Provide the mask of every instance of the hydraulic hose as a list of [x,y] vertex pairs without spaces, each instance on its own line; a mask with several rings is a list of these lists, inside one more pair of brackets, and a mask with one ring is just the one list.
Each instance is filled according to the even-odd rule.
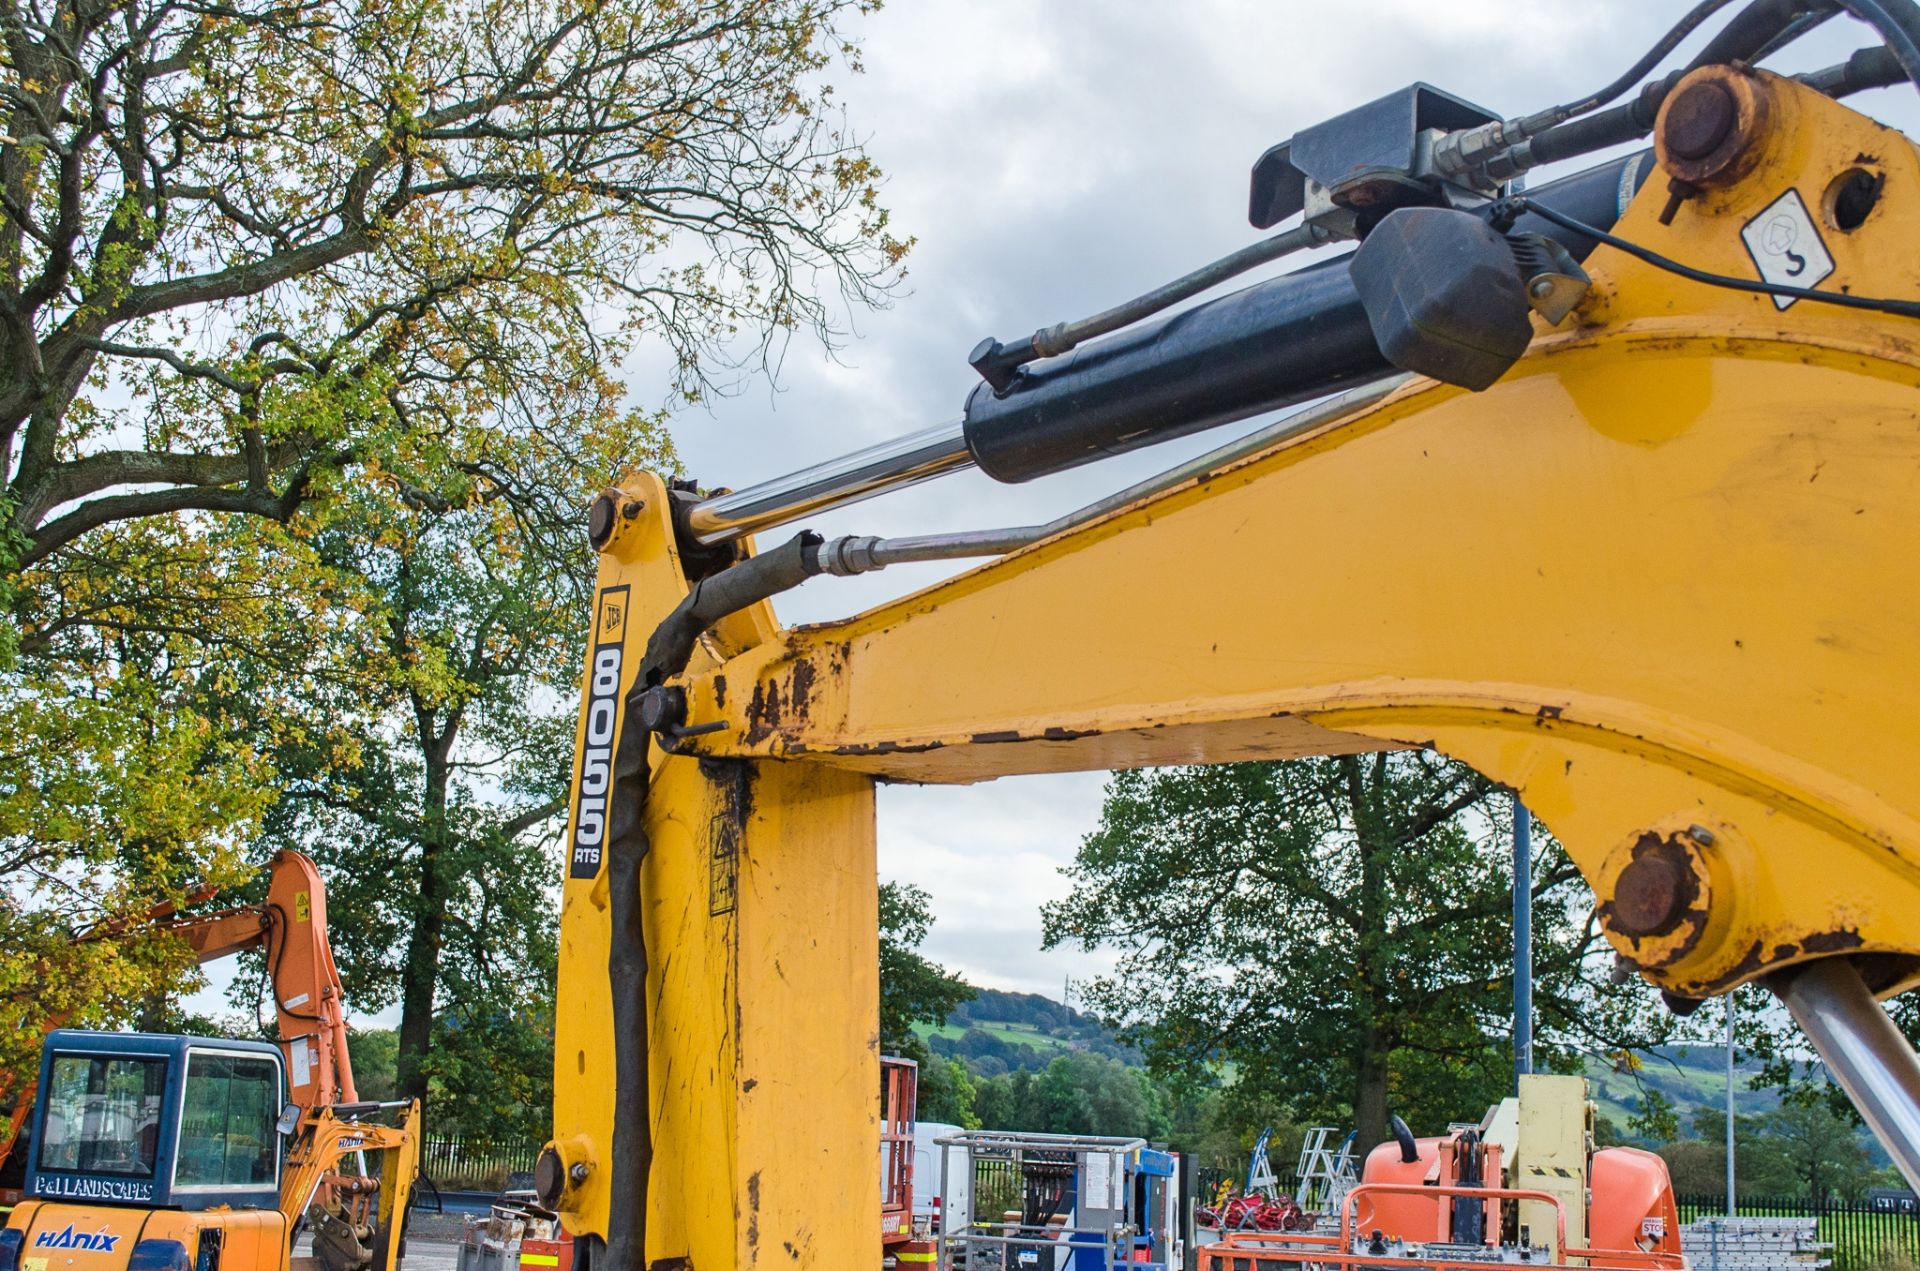
[[1848,13],[1875,29],[1916,88],[1920,90],[1920,7],[1911,0],[1835,0]]
[[[978,385],[965,403],[965,443],[975,463],[996,481],[1019,482],[1356,387],[1394,370],[1381,352],[1348,268],[1351,256],[1340,256],[1260,283],[1157,321],[1137,325],[1061,357],[1025,366],[1003,393]],[[1602,229],[1612,226],[1652,167],[1644,153],[1615,160],[1533,191],[1530,198]],[[1515,230],[1552,235],[1578,259],[1592,249],[1591,238],[1555,229],[1542,218],[1522,218]]]

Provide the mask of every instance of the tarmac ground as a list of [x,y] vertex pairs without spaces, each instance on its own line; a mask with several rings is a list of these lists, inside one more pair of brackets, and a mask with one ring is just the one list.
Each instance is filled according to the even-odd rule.
[[458,1261],[458,1242],[453,1240],[424,1239],[409,1237],[404,1254],[400,1261],[400,1271],[455,1271]]

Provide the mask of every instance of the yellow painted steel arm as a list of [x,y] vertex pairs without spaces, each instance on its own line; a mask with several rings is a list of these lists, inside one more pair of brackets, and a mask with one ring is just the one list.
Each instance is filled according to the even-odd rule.
[[[421,1108],[417,1098],[398,1111],[395,1125],[344,1118],[329,1106],[308,1111],[282,1177],[280,1209],[291,1223],[308,1216],[315,1220],[317,1239],[336,1252],[332,1259],[374,1271],[394,1271],[419,1167],[421,1148]],[[346,1157],[364,1155],[375,1156],[378,1165],[372,1176],[346,1175],[335,1172]]]
[[[710,633],[683,675],[691,734],[652,754],[642,819],[653,840],[639,886],[650,961],[645,997],[652,1148],[646,1258],[743,1268],[784,1246],[782,1265],[852,1267],[877,1256],[871,781],[972,782],[1004,775],[1432,746],[1521,791],[1593,883],[1609,936],[1626,959],[1671,994],[1701,998],[1807,957],[1847,951],[1882,994],[1913,983],[1920,965],[1920,369],[1914,321],[1713,289],[1602,248],[1587,261],[1595,292],[1492,389],[1475,395],[1418,380],[1381,403],[945,583],[844,621],[779,631],[762,605]],[[1876,295],[1920,295],[1920,158],[1906,139],[1789,82],[1759,78],[1768,106],[1762,138],[1742,179],[1688,200],[1662,225],[1665,180],[1651,181],[1616,232],[1704,270],[1753,277],[1741,231],[1792,189],[1813,209],[1836,267],[1822,287]],[[563,1208],[571,1230],[600,1235],[634,1189],[609,1168],[617,1048],[640,1044],[611,1027],[609,882],[597,859],[566,883],[562,930],[555,1154],[568,1173]],[[619,795],[593,767],[632,686],[645,636],[688,591],[661,485],[638,474],[620,489],[601,558],[596,639],[621,650],[597,716],[590,673],[573,839]],[[1884,175],[1884,195],[1860,225],[1834,222],[1833,192],[1862,165]]]
[[[1598,285],[1576,328],[1546,335],[1497,386],[1477,395],[1419,380],[1386,403],[939,586],[845,621],[790,631],[691,681],[692,721],[725,726],[685,744],[704,754],[782,758],[916,781],[974,781],[1014,773],[1247,759],[1430,744],[1519,789],[1588,875],[1620,951],[1671,992],[1703,997],[1800,958],[1844,949],[1888,954],[1877,988],[1910,983],[1920,949],[1920,370],[1914,320],[1794,304],[1689,283],[1603,247],[1588,262]],[[1701,268],[1750,275],[1740,228],[1792,187],[1817,209],[1831,186],[1871,154],[1889,192],[1864,226],[1826,235],[1838,267],[1828,286],[1878,294],[1920,294],[1920,163],[1908,141],[1809,91],[1771,80],[1775,127],[1767,163],[1729,191],[1684,205],[1669,228],[1658,222],[1664,182],[1651,182],[1617,232]]]

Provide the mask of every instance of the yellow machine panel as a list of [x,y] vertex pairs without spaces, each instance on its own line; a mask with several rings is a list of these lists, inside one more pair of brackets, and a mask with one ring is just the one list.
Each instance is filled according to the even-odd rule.
[[[678,661],[654,662],[662,621],[729,575],[682,559],[669,491],[651,474],[633,474],[595,508],[600,561],[562,925],[555,1140],[541,1168],[572,1232],[605,1240],[614,1266],[855,1268],[878,1260],[873,784],[1433,746],[1513,788],[1555,833],[1595,889],[1605,931],[1626,963],[1681,1002],[1839,953],[1883,996],[1920,980],[1920,475],[1920,350],[1913,321],[1690,282],[1604,245],[1584,260],[1593,290],[1564,323],[1537,322],[1525,358],[1484,393],[1423,380],[1120,506],[953,579],[846,620],[781,631],[764,602],[734,607]],[[1737,178],[1678,197],[1656,177],[1618,221],[1618,234],[1703,270],[1751,275],[1743,229],[1791,192],[1823,219],[1834,291],[1920,296],[1920,157],[1909,142],[1805,87],[1761,73],[1741,77],[1754,149]],[[1585,1096],[1578,1079],[1534,1078],[1521,1104],[1518,1183],[1568,1193],[1569,1240],[1584,1239]],[[1885,192],[1865,218],[1835,221],[1835,189],[1869,161]]]
[[[1588,1164],[1592,1151],[1592,1114],[1585,1077],[1528,1073],[1519,1077],[1517,1141],[1507,1169],[1510,1187],[1545,1192],[1558,1198],[1565,1216],[1567,1244],[1577,1247],[1587,1246]],[[1529,1227],[1533,1241],[1549,1245],[1556,1235],[1556,1221],[1553,1206],[1536,1200],[1520,1202],[1520,1223]],[[1552,1249],[1553,1261],[1563,1257],[1562,1249]]]

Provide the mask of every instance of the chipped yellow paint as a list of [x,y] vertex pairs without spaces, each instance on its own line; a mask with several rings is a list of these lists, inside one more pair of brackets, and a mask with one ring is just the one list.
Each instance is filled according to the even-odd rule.
[[[728,725],[698,744],[705,753],[797,759],[918,781],[975,781],[1012,773],[1285,756],[1430,743],[1519,788],[1606,899],[1640,838],[1705,826],[1716,842],[1698,853],[1716,905],[1683,933],[1614,941],[1663,988],[1706,996],[1780,965],[1842,948],[1920,956],[1920,755],[1911,721],[1919,715],[1920,543],[1920,368],[1910,320],[1795,304],[1690,283],[1604,248],[1588,262],[1598,284],[1586,325],[1542,337],[1514,372],[1480,395],[1418,382],[1383,404],[966,575],[845,621],[798,629],[719,668],[732,689],[723,708],[694,674],[692,720]],[[1885,199],[1853,234],[1825,230],[1838,269],[1824,286],[1920,295],[1920,160],[1905,139],[1787,81],[1768,81],[1778,102],[1772,164],[1660,227],[1665,182],[1652,180],[1619,232],[1700,267],[1752,276],[1739,228],[1791,186],[1811,205],[1865,154],[1887,178]],[[1881,975],[1883,991],[1912,980],[1910,963]]]
[[[1882,993],[1908,985],[1920,962],[1920,451],[1920,362],[1914,321],[1736,293],[1687,282],[1603,247],[1587,262],[1597,284],[1586,306],[1484,394],[1416,381],[1385,402],[994,563],[847,620],[781,631],[760,608],[707,639],[684,676],[692,724],[722,727],[680,744],[720,766],[680,756],[657,764],[646,818],[657,830],[646,882],[655,975],[655,1229],[647,1257],[689,1256],[704,1271],[752,1266],[778,1226],[779,1265],[845,1267],[876,1257],[873,1019],[870,778],[967,783],[1012,774],[1433,746],[1522,791],[1608,905],[1637,845],[1667,843],[1696,871],[1698,905],[1668,931],[1610,939],[1654,983],[1702,997],[1794,961],[1842,950],[1891,955],[1866,964]],[[1617,232],[1701,268],[1753,278],[1740,227],[1789,188],[1802,191],[1837,265],[1822,287],[1893,296],[1920,295],[1920,157],[1906,139],[1792,83],[1764,78],[1774,133],[1751,175],[1658,221],[1667,182],[1656,173]],[[563,932],[557,1137],[578,1160],[605,1153],[613,1040],[606,1022],[604,896],[569,882]],[[652,477],[625,487],[649,505],[603,555],[600,587],[631,584],[650,627],[686,590]],[[713,776],[741,762],[752,777],[734,912],[714,915],[705,860],[721,800]],[[1884,198],[1851,233],[1832,224],[1829,188],[1856,165],[1886,174]],[[598,1173],[568,1203],[573,1230],[603,1230],[607,1199]]]
[[[816,767],[702,762],[653,749],[644,824],[652,845],[641,877],[647,947],[653,1157],[646,1228],[646,1262],[684,1258],[698,1267],[837,1266],[834,1250],[878,1247],[877,893],[872,779]],[[569,879],[564,886],[556,1041],[555,1144],[567,1165],[587,1164],[586,1179],[567,1192],[562,1217],[574,1234],[604,1235],[614,1196],[608,1164],[616,1045],[607,986],[609,885],[604,866],[593,879]],[[665,490],[641,473],[621,487],[626,515],[602,556],[597,595],[622,592],[629,607],[620,693],[630,690],[648,633],[687,591],[666,515]],[[695,652],[694,669],[714,669],[736,640],[765,640],[777,633],[769,608],[760,606],[719,629]]]

